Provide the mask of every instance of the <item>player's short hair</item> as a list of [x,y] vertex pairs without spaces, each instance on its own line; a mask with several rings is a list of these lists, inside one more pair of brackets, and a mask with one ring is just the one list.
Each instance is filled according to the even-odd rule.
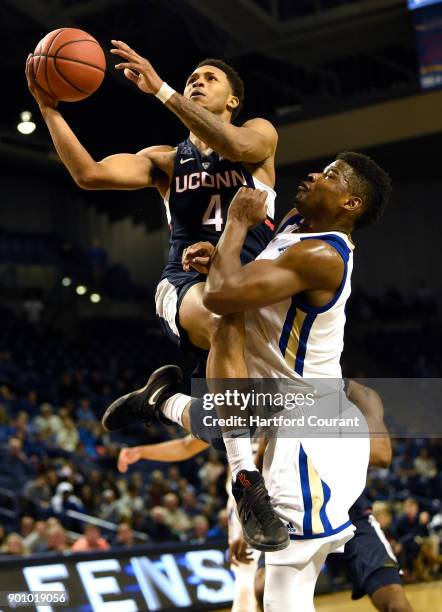
[[234,68],[222,60],[213,58],[206,58],[197,65],[197,68],[208,65],[213,66],[223,71],[226,75],[232,89],[233,95],[237,97],[239,101],[239,106],[232,111],[232,119],[235,119],[242,107],[244,100],[244,82]]
[[390,199],[392,188],[391,180],[387,172],[380,167],[375,161],[368,156],[364,154],[353,152],[342,152],[336,158],[346,162],[354,170],[354,178],[351,183],[351,188],[354,192],[354,194],[362,199],[364,204],[363,212],[358,218],[355,223],[355,229],[367,227],[378,220],[382,215]]

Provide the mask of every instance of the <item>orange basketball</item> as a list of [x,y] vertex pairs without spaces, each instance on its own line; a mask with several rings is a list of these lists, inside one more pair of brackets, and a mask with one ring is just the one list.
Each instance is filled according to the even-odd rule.
[[79,29],[71,28],[60,28],[49,33],[39,42],[34,52],[32,59],[33,74],[38,84],[49,94],[61,101],[76,101],[84,99],[96,91],[104,79],[106,64],[104,52],[98,42],[89,34]]

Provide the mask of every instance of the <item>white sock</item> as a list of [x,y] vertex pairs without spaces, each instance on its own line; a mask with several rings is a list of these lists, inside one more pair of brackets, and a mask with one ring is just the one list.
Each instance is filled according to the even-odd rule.
[[176,393],[163,402],[160,408],[165,417],[183,427],[182,416],[184,411],[186,407],[192,399],[191,397],[182,393]]
[[246,435],[238,437],[232,437],[232,431],[227,434],[223,434],[223,438],[226,450],[228,460],[232,474],[232,478],[235,482],[238,473],[242,470],[246,470],[250,471],[257,470],[253,457],[250,436]]

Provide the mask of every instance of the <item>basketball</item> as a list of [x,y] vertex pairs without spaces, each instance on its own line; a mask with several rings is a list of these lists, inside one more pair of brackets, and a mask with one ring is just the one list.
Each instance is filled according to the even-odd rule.
[[61,101],[78,101],[86,98],[96,91],[104,79],[106,64],[104,52],[96,39],[86,32],[75,28],[60,28],[49,33],[39,42],[33,54],[32,60],[33,74],[39,86],[52,96]]

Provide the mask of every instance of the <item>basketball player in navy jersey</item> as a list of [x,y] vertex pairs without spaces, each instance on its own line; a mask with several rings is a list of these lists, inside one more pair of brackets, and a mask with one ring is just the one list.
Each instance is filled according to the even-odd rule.
[[202,304],[205,276],[194,270],[183,271],[181,261],[183,250],[197,241],[206,240],[216,244],[225,226],[230,201],[242,185],[267,190],[267,219],[249,232],[242,250],[242,263],[251,262],[272,239],[275,195],[273,188],[275,180],[274,158],[278,135],[272,124],[261,118],[249,119],[240,128],[231,123],[241,109],[244,96],[243,82],[234,69],[221,60],[209,59],[202,61],[187,79],[183,95],[175,91],[162,80],[150,63],[121,41],[113,40],[114,48],[110,51],[127,61],[115,66],[144,93],[154,95],[176,115],[190,131],[189,137],[177,147],[166,145],[148,147],[135,154],[123,153],[109,156],[99,162],[95,161],[79,141],[57,108],[57,102],[43,91],[35,81],[28,61],[26,73],[29,88],[39,106],[59,156],[74,180],[81,188],[91,190],[115,189],[128,191],[154,186],[163,198],[171,231],[169,258],[156,291],[156,309],[163,327],[170,338],[178,343],[188,340],[196,347],[208,349],[219,318]]
[[[162,80],[150,63],[121,41],[113,40],[114,48],[110,51],[126,60],[115,66],[144,93],[154,95],[176,115],[190,131],[188,139],[176,147],[164,145],[145,148],[137,154],[117,154],[96,162],[79,141],[57,108],[57,102],[43,91],[35,81],[28,61],[26,73],[29,88],[38,103],[60,158],[77,184],[84,189],[113,189],[128,190],[155,187],[164,200],[171,229],[171,244],[169,259],[156,292],[156,310],[164,329],[171,339],[180,343],[188,339],[196,348],[209,349],[221,319],[204,306],[202,299],[206,277],[194,269],[183,270],[181,262],[184,250],[197,241],[217,243],[225,226],[230,202],[241,186],[257,187],[266,193],[266,218],[248,232],[241,253],[242,264],[250,262],[266,247],[273,235],[275,169],[274,158],[277,142],[277,131],[267,120],[260,118],[251,119],[238,128],[231,123],[241,108],[244,95],[243,82],[237,73],[222,60],[211,59],[202,61],[187,79],[183,95],[176,92]],[[279,532],[281,541],[287,544],[287,535],[283,524],[269,508],[263,508],[263,517],[272,516],[267,533],[270,541],[274,541],[275,530]],[[188,401],[178,396],[174,410],[180,411]]]

